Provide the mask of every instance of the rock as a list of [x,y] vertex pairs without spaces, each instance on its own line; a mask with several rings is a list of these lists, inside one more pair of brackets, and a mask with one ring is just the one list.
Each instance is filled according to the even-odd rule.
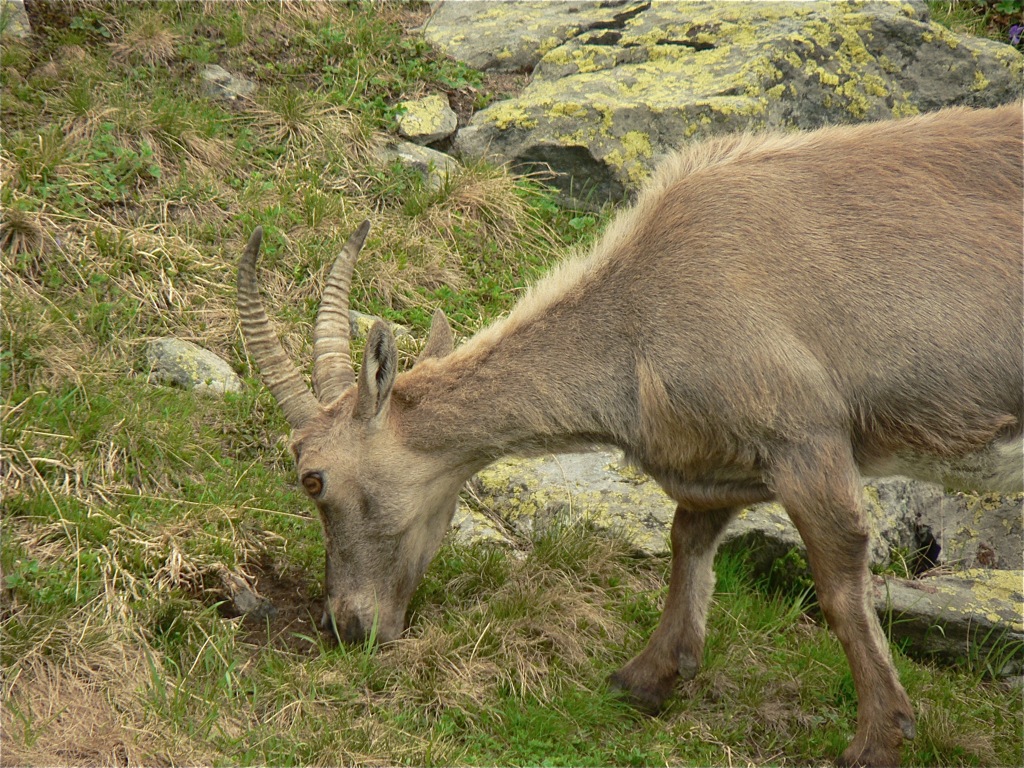
[[1024,639],[1024,570],[971,569],[961,572],[929,575],[916,581],[877,576],[874,580],[875,605],[884,629],[901,642],[908,653],[920,657],[928,657],[948,662],[968,659],[988,665],[994,675],[1003,676],[1018,674],[1024,669],[1024,657],[1020,652]]
[[670,550],[668,538],[675,506],[654,482],[624,464],[617,455],[606,452],[567,454],[538,459],[509,459],[493,465],[478,474],[470,484],[481,505],[506,522],[512,530],[526,537],[532,536],[535,526],[545,525],[556,519],[586,523],[602,530],[616,530],[626,536],[643,554],[666,555]]
[[349,309],[350,337],[354,340],[362,340],[366,338],[374,324],[378,321],[387,323],[395,337],[398,349],[407,352],[415,352],[417,348],[417,342],[408,329],[401,325],[387,321],[383,318]]
[[[874,481],[864,488],[865,512],[871,524],[870,563],[875,568],[886,568],[895,555],[902,558],[933,544],[934,519],[953,521],[936,535],[959,546],[950,556],[936,550],[928,554],[937,561],[987,565],[1007,563],[1012,570],[970,569],[953,573],[947,568],[937,569],[920,580],[875,577],[876,608],[887,617],[885,625],[915,653],[948,658],[980,653],[998,656],[1009,643],[1024,640],[1024,615],[1020,536],[1023,495],[1004,497],[945,494],[937,487],[896,476]],[[477,474],[469,489],[482,513],[459,512],[456,535],[469,540],[508,540],[501,527],[528,539],[536,528],[556,520],[583,524],[624,535],[642,555],[670,556],[669,536],[675,505],[652,479],[625,464],[616,453],[596,452],[502,461]],[[804,545],[781,504],[766,503],[744,510],[725,532],[719,551],[740,552],[757,573],[802,582],[809,578]],[[988,551],[969,535],[979,531],[994,555],[962,559],[956,552]],[[1004,546],[999,546],[1000,532],[1006,532]],[[1002,672],[1010,675],[1019,665]]]
[[401,102],[398,106],[403,110],[397,121],[399,135],[417,144],[430,144],[450,137],[457,130],[458,120],[456,114],[451,108],[446,97],[434,94],[417,100]]
[[1024,495],[1008,497],[993,494],[981,495],[958,494],[942,498],[942,503],[922,505],[917,511],[918,525],[934,537],[940,552],[937,562],[959,568],[990,568],[1010,570],[1024,570]]
[[88,5],[80,0],[25,0],[23,4],[32,32],[39,34],[46,34],[71,28],[74,18],[84,10],[88,10]]
[[[621,531],[643,554],[662,556],[670,555],[669,533],[676,505],[650,477],[625,464],[620,455],[604,451],[528,459],[513,459],[502,461],[477,474],[472,486],[483,504],[497,514],[521,534],[530,535],[534,525],[558,517],[581,520],[601,530]],[[894,503],[891,499],[901,499],[919,487],[930,492],[928,485],[900,478],[890,478],[866,487],[864,493],[866,513],[872,525],[871,564],[876,567],[888,566],[893,548],[912,552],[920,546],[914,519],[917,507],[908,512],[908,502]],[[774,561],[794,549],[803,554],[803,543],[781,504],[765,503],[744,510],[730,526],[720,546],[743,551],[760,571],[766,571]]]
[[460,503],[451,525],[451,534],[458,543],[468,545],[481,543],[494,544],[506,546],[513,543],[510,537],[501,530],[501,525],[483,513],[471,508],[465,504]]
[[226,362],[214,354],[190,342],[173,338],[153,340],[147,347],[147,356],[151,367],[150,381],[216,394],[241,392],[243,388],[241,380]]
[[480,70],[530,73],[546,52],[563,42],[590,30],[621,28],[626,21],[644,10],[651,4],[645,0],[630,2],[556,2],[542,0],[531,2],[515,2],[505,6],[476,2],[442,2],[437,4],[429,22],[423,28],[425,38],[447,54]]
[[200,74],[204,94],[212,98],[221,100],[232,101],[251,96],[255,91],[257,87],[255,83],[242,77],[234,75],[219,65],[206,65]]
[[[554,185],[575,202],[595,205],[622,199],[643,182],[659,156],[692,139],[747,129],[818,127],[825,124],[899,117],[954,104],[989,106],[1019,98],[1024,90],[1024,55],[1011,46],[958,34],[931,22],[924,3],[723,3],[627,3],[613,7],[621,15],[609,23],[545,26],[559,35],[536,44],[540,57],[529,85],[519,95],[479,111],[454,140],[460,156],[509,162],[521,170],[551,170]],[[530,3],[463,2],[442,4],[427,28],[428,38],[458,57],[471,38],[473,49],[504,51],[505,29],[519,29],[519,16],[544,12]],[[461,18],[456,28],[445,26],[448,13]],[[477,53],[467,54],[467,61],[478,61]]]
[[386,147],[380,154],[380,159],[386,163],[397,162],[420,173],[431,191],[437,191],[443,188],[449,179],[458,172],[461,166],[455,159],[445,153],[409,142],[400,142]]
[[25,8],[24,0],[0,0],[0,12],[6,20],[6,24],[3,29],[3,35],[21,39],[25,39],[31,36],[31,28],[29,18]]
[[247,617],[260,621],[276,616],[278,612],[276,608],[269,599],[259,595],[246,579],[225,569],[221,573],[221,581],[224,589],[231,600],[231,606],[238,615]]

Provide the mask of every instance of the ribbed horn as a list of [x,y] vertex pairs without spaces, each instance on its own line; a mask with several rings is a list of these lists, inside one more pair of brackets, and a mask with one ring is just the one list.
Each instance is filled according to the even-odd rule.
[[298,429],[319,410],[319,405],[307,387],[300,373],[286,354],[264,310],[256,280],[256,263],[262,239],[262,227],[257,227],[249,239],[239,264],[237,285],[238,295],[238,308],[243,337],[256,362],[262,378],[281,408],[293,429]]
[[326,405],[342,394],[355,380],[350,351],[349,295],[354,266],[370,228],[370,221],[366,219],[350,237],[333,265],[324,287],[319,311],[313,334],[313,347],[314,357],[312,381],[315,394],[320,403]]

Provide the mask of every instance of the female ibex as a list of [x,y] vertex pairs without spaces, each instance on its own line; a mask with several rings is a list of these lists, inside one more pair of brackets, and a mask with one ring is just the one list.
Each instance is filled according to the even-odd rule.
[[914,711],[899,682],[869,597],[866,524],[861,508],[861,475],[903,473],[961,487],[1021,491],[1024,390],[1022,327],[1022,105],[986,110],[953,109],[906,120],[796,134],[719,138],[679,153],[662,165],[633,206],[619,215],[589,255],[567,262],[531,291],[509,316],[452,351],[452,333],[442,313],[436,313],[426,348],[414,368],[398,376],[395,341],[384,323],[371,329],[357,378],[349,357],[348,297],[351,272],[369,224],[354,233],[329,275],[314,333],[313,395],[283,351],[261,306],[254,271],[262,230],[253,232],[239,269],[239,308],[245,341],[294,431],[293,448],[302,484],[319,509],[326,538],[326,625],[345,641],[393,640],[402,633],[407,604],[451,521],[460,487],[478,470],[504,455],[567,451],[598,444],[618,446],[678,503],[671,534],[673,565],[664,614],[646,649],[613,676],[613,682],[647,708],[658,709],[679,676],[693,677],[701,663],[716,541],[740,508],[774,498],[783,503],[805,542],[822,610],[849,658],[859,702],[856,736],[842,758],[847,763],[896,764],[902,740],[914,736]]

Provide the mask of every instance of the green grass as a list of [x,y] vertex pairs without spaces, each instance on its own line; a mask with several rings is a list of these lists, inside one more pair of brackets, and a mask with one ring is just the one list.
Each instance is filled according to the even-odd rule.
[[[562,254],[593,239],[606,217],[565,210],[538,184],[486,166],[470,167],[439,191],[375,156],[401,99],[427,92],[466,91],[480,104],[488,99],[481,75],[440,56],[404,30],[421,19],[419,8],[389,4],[115,3],[85,8],[70,28],[0,48],[3,290],[0,348],[2,517],[0,613],[4,763],[73,763],[599,765],[799,763],[837,756],[851,736],[856,706],[850,674],[838,643],[815,619],[805,590],[754,578],[739,557],[721,557],[704,670],[657,719],[640,715],[607,691],[607,676],[641,648],[658,620],[668,563],[635,558],[625,542],[559,523],[507,550],[445,543],[413,600],[409,636],[384,649],[334,647],[318,632],[324,550],[318,520],[295,482],[283,416],[253,372],[237,334],[233,280],[241,245],[255,224],[267,228],[261,279],[284,342],[297,361],[310,360],[309,336],[325,271],[351,230],[366,216],[375,222],[352,288],[355,306],[406,324],[422,339],[434,307],[442,305],[464,335],[509,309],[524,285]],[[922,665],[897,654],[897,665],[919,712],[919,738],[907,749],[910,764],[1016,765],[1023,745],[1021,697],[986,677],[982,662],[954,670]],[[224,356],[245,379],[245,393],[216,399],[148,384],[147,339],[182,335]],[[253,101],[224,106],[202,96],[196,73],[205,63],[219,63],[260,83]],[[225,579],[243,580],[273,600],[280,613],[263,622],[234,618]]]
[[[989,37],[1002,43],[1010,43],[1010,31],[1011,26],[1024,24],[1024,0],[928,0],[927,4],[934,20],[948,27],[956,32]],[[1022,42],[1018,47],[1024,46]]]

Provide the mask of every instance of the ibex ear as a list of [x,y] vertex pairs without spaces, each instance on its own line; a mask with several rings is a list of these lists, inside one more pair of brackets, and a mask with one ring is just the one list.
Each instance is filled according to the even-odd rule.
[[357,395],[354,416],[359,420],[368,421],[382,414],[386,408],[398,369],[398,358],[396,345],[393,334],[387,324],[379,320],[374,323],[369,333],[364,352],[364,357],[358,380]]
[[450,354],[454,346],[454,334],[443,310],[437,309],[433,314],[431,326],[425,346],[417,358],[416,363],[431,357],[440,358]]

